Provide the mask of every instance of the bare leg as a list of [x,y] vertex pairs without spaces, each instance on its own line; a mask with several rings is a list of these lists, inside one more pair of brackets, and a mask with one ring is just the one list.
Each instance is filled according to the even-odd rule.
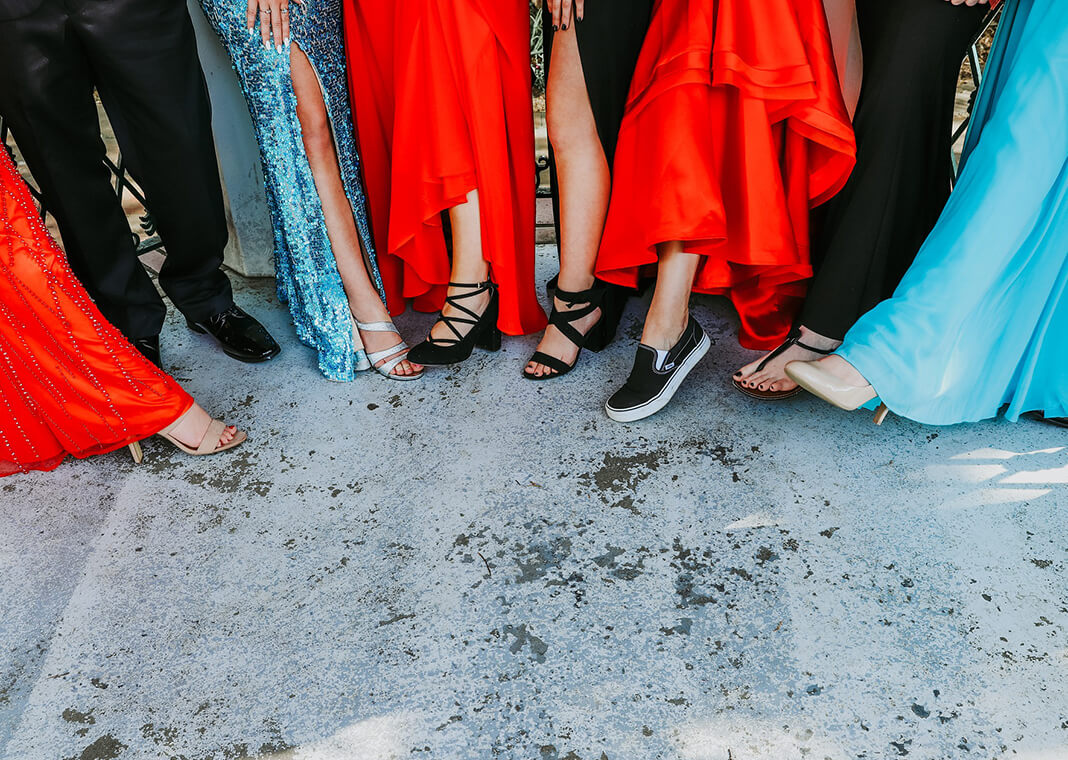
[[[489,264],[482,255],[481,217],[478,190],[473,190],[468,194],[466,202],[449,210],[452,231],[453,253],[451,273],[451,281],[471,284],[485,282],[490,276]],[[480,315],[488,305],[491,297],[488,291],[477,296],[463,299],[463,306]],[[456,337],[450,328],[439,320],[431,330],[431,336],[437,339],[452,340]],[[442,311],[445,316],[469,318],[447,303]],[[449,295],[460,294],[471,291],[463,288],[457,289],[449,288]]]
[[[595,264],[607,213],[611,186],[610,170],[597,131],[588,96],[574,28],[554,33],[552,60],[547,83],[547,126],[555,157],[559,184],[561,224],[559,287],[565,291],[580,292],[593,287]],[[538,347],[539,351],[558,358],[568,365],[574,363],[580,349],[553,326],[549,325]],[[598,310],[572,325],[583,334],[599,320],[602,313]],[[554,373],[549,367],[530,361],[526,370],[537,376]],[[571,307],[556,298],[555,307],[562,311],[585,306],[581,303]]]
[[686,327],[689,317],[689,301],[700,258],[699,254],[685,253],[681,242],[676,241],[658,245],[659,259],[657,281],[652,300],[645,322],[642,338],[644,344],[660,350],[668,350],[676,344]]
[[[793,361],[813,361],[821,358],[822,354],[807,350],[795,344],[770,362],[761,370],[757,370],[767,354],[742,368],[735,376],[739,383],[749,388],[765,391],[787,391],[796,388],[796,384],[785,375],[785,365]],[[841,341],[828,338],[801,326],[800,328],[801,342],[814,348],[832,350],[841,345]]]
[[[344,187],[338,163],[330,121],[316,74],[306,55],[294,44],[291,48],[292,79],[297,101],[297,114],[302,128],[304,145],[321,203],[329,239],[352,313],[361,322],[390,321],[390,316],[370,278],[365,263],[365,254]],[[361,334],[368,353],[389,348],[397,343],[397,336],[390,333],[370,332]],[[393,374],[405,376],[417,373],[421,369],[404,360],[393,370]],[[392,358],[387,356],[380,364]]]

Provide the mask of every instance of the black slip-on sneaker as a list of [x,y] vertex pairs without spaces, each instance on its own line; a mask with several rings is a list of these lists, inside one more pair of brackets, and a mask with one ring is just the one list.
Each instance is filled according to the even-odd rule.
[[653,348],[644,344],[639,345],[631,373],[625,385],[606,402],[605,409],[608,416],[617,422],[632,422],[651,416],[665,407],[670,401],[686,377],[707,352],[711,341],[692,315],[678,342],[663,357]]

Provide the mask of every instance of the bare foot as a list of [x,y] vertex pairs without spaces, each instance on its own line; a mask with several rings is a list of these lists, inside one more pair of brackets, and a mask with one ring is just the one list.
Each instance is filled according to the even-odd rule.
[[[758,368],[768,355],[763,356],[739,370],[733,377],[743,386],[753,390],[779,392],[791,391],[799,386],[785,375],[785,365],[793,361],[816,361],[824,355],[801,347],[795,344],[773,359],[761,370]],[[802,326],[800,330],[800,342],[811,347],[831,351],[841,345],[841,341],[826,338]]]
[[[391,332],[365,331],[359,331],[366,353],[369,354],[395,347],[402,338],[399,334]],[[355,317],[358,321],[366,323],[375,322],[390,322],[391,318],[385,308],[379,303],[377,308],[372,308],[370,314],[360,314],[355,306],[350,303],[350,307]],[[423,366],[404,360],[391,370],[390,374],[404,377],[418,374],[423,371]],[[402,349],[376,362],[375,367],[380,367],[402,353],[407,349]]]
[[[173,437],[190,448],[195,449],[199,448],[202,443],[213,418],[198,404],[194,403],[193,407],[180,418],[175,427],[169,432]],[[218,446],[224,446],[232,441],[237,432],[237,428],[233,426],[227,426],[219,437]]]
[[[542,339],[536,350],[556,358],[568,365],[573,365],[577,359],[581,349],[554,326],[550,324],[546,329]],[[599,321],[602,311],[598,308],[588,315],[571,323],[572,328],[584,335]],[[539,378],[558,373],[555,369],[531,360],[525,368],[526,373]],[[554,304],[556,309],[563,313],[588,307],[588,302],[571,305],[555,297]]]
[[[478,315],[482,315],[492,299],[492,288],[487,288],[477,295],[472,295],[459,299],[459,303],[466,309]],[[431,329],[430,337],[441,341],[452,342],[459,338],[444,321],[438,320]],[[441,311],[444,316],[466,320],[473,320],[474,318],[447,302]],[[449,287],[448,296],[458,296],[473,292],[472,288],[453,288]],[[462,336],[466,334],[475,326],[464,322],[453,323]]]

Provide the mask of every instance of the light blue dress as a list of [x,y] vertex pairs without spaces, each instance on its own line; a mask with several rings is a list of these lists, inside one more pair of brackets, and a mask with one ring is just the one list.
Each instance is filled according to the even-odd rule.
[[[367,368],[364,351],[354,341],[352,319],[327,232],[320,200],[304,148],[290,72],[290,50],[265,49],[257,26],[255,37],[249,34],[246,21],[247,0],[200,0],[205,13],[227,48],[247,101],[258,140],[275,237],[275,264],[279,297],[289,305],[299,339],[318,351],[319,367],[327,378],[337,381],[351,381],[358,367]],[[291,43],[305,53],[317,73],[330,120],[345,190],[367,255],[368,271],[381,296],[385,298],[375,257],[348,94],[342,30],[342,0],[309,0],[289,3]]]
[[1068,66],[1068,0],[1009,0],[976,108],[962,175],[939,221],[892,298],[861,317],[837,352],[861,372],[893,413],[927,424],[951,424],[995,417],[1003,407],[1010,421],[1027,411],[1041,410],[1049,417],[1068,416]]

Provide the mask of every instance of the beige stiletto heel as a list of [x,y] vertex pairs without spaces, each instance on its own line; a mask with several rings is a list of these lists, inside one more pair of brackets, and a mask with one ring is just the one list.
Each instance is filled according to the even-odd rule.
[[144,456],[142,447],[139,442],[133,442],[128,445],[128,449],[133,459],[134,463],[139,465],[143,463]]
[[889,410],[885,404],[881,404],[876,411],[873,422],[878,426],[882,425],[889,413]]

